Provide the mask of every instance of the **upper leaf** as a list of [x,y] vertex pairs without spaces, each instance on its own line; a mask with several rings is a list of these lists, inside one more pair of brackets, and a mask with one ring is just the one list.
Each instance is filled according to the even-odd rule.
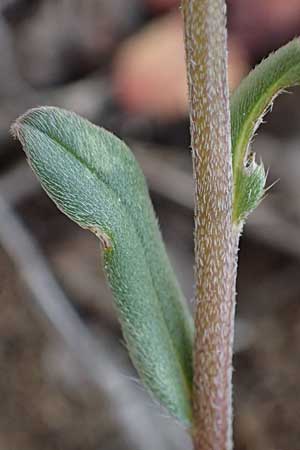
[[192,353],[193,328],[191,318],[167,257],[143,175],[132,153],[124,143],[112,134],[73,113],[52,107],[44,107],[29,111],[14,124],[13,133],[20,139],[32,168],[38,177],[44,189],[62,211],[82,227],[91,230],[101,239],[104,251],[104,265],[114,296],[123,331],[132,359],[145,383],[165,407],[185,424],[191,421]]
[[262,164],[257,165],[251,157],[249,161],[249,148],[255,132],[262,121],[264,114],[268,111],[277,95],[285,89],[300,83],[300,40],[297,38],[278,50],[263,61],[243,80],[231,97],[231,123],[233,162],[234,188],[233,221],[237,224],[241,223],[245,218],[257,205],[263,196],[266,176]]

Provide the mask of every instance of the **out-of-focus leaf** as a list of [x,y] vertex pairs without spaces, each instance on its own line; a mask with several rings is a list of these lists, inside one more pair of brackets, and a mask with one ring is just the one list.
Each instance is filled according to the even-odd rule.
[[262,164],[257,165],[249,153],[251,141],[265,114],[271,106],[275,98],[285,89],[300,83],[300,39],[296,38],[261,62],[241,83],[232,96],[231,103],[232,146],[233,158],[234,191],[233,218],[234,223],[240,224],[250,212],[257,206],[265,192],[265,172]]

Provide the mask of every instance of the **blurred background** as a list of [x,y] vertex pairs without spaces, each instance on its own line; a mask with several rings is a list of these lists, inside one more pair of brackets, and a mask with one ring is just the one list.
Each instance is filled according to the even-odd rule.
[[[167,417],[142,388],[127,355],[109,291],[103,276],[98,242],[93,236],[81,230],[59,212],[42,191],[29,169],[19,145],[11,139],[8,131],[12,121],[30,107],[47,104],[70,109],[111,130],[130,144],[146,175],[169,254],[191,307],[193,295],[193,190],[182,30],[178,0],[0,0],[0,345],[0,450],[191,450],[191,444],[183,429]],[[300,323],[300,88],[277,99],[252,146],[269,169],[269,184],[279,179],[247,224],[241,241],[234,365],[235,450],[300,450]],[[300,33],[300,0],[228,0],[230,89],[234,89],[245,74],[266,55]]]

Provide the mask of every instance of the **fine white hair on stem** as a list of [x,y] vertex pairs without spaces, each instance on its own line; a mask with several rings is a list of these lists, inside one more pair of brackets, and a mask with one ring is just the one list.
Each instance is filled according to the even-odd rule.
[[196,281],[195,304],[194,382],[193,399],[193,434],[195,450],[232,450],[232,363],[234,324],[236,266],[239,230],[233,230],[232,221],[233,176],[232,171],[230,119],[227,61],[226,5],[224,0],[182,0],[188,85],[189,90],[191,139],[195,190],[195,277]]

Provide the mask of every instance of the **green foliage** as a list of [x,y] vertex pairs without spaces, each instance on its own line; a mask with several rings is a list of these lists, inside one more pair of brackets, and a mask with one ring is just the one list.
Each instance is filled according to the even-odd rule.
[[[158,400],[176,417],[186,425],[190,425],[192,419],[191,404],[193,371],[192,362],[193,324],[185,302],[171,267],[164,247],[143,174],[128,147],[114,135],[69,112],[54,107],[45,107],[32,110],[17,120],[12,129],[23,145],[30,164],[47,193],[64,213],[82,227],[93,232],[102,242],[105,271],[115,299],[116,307],[131,357],[144,383]],[[296,39],[267,58],[248,75],[232,96],[231,103],[232,148],[234,187],[233,212],[233,223],[239,227],[264,196],[266,176],[263,164],[256,164],[255,155],[249,153],[251,141],[263,117],[275,98],[282,90],[300,83],[300,40]]]
[[231,116],[234,186],[233,223],[240,224],[253,209],[257,206],[264,194],[266,175],[262,164],[256,164],[253,158],[249,154],[249,148],[253,137],[265,114],[271,106],[277,95],[285,89],[300,83],[300,39],[296,38],[263,61],[243,80],[233,95],[231,101]]
[[30,164],[46,192],[64,213],[82,227],[91,231],[100,239],[103,248],[105,272],[114,295],[117,310],[131,357],[144,383],[155,396],[169,411],[187,426],[191,421],[192,358],[193,324],[167,257],[148,192],[144,177],[131,152],[125,144],[112,134],[69,112],[54,107],[44,107],[29,111],[14,124],[12,130],[22,143]]

